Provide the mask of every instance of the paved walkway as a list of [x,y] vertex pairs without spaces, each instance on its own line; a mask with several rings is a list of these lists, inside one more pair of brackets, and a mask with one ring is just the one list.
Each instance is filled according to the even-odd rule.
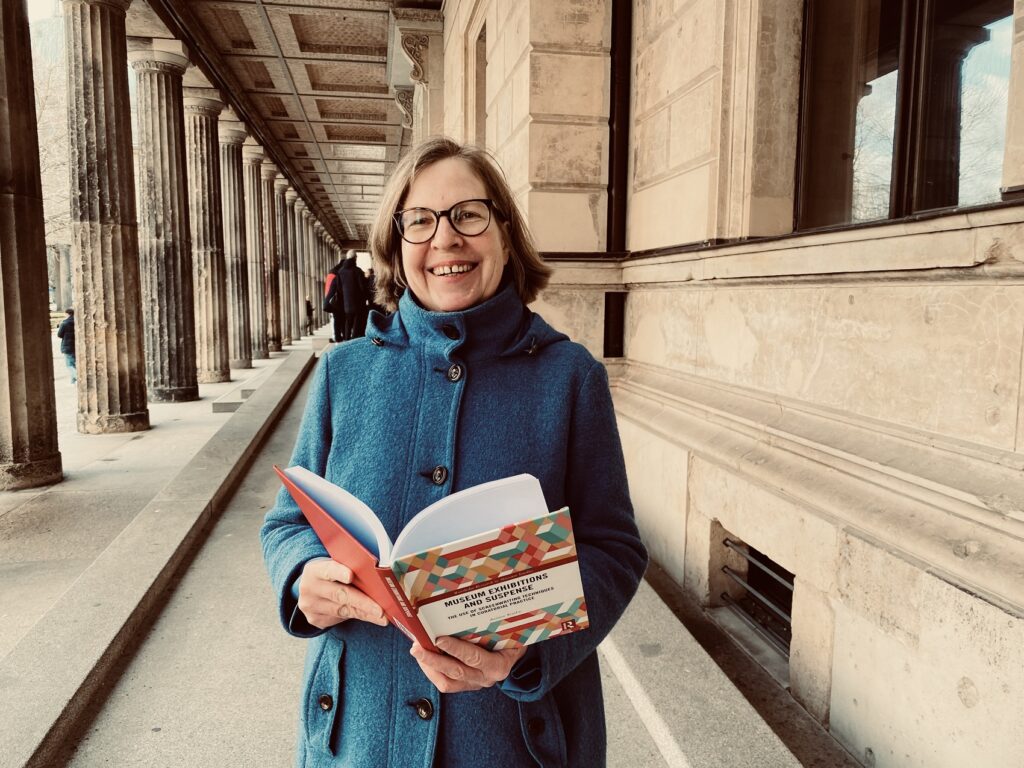
[[[0,766],[162,766],[287,766],[291,762],[303,645],[280,630],[260,556],[256,532],[278,486],[269,466],[287,462],[305,398],[302,384],[313,360],[307,340],[265,364],[276,368],[236,414],[212,414],[210,404],[228,385],[200,388],[204,399],[197,404],[151,405],[152,431],[122,436],[83,436],[73,433],[73,407],[61,404],[61,446],[68,478],[48,489],[0,495]],[[800,764],[645,583],[625,618],[602,649],[611,767],[668,766],[672,768],[786,768]],[[73,393],[59,358],[55,362],[57,392]]]

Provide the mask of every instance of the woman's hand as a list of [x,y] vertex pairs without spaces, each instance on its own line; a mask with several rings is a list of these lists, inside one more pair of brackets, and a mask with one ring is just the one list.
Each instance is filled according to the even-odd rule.
[[389,622],[380,606],[358,588],[351,586],[352,572],[348,567],[328,558],[316,558],[305,563],[299,583],[298,606],[310,624],[320,629],[325,629],[349,619],[356,619],[384,626]]
[[492,686],[508,677],[512,667],[525,653],[526,645],[492,652],[478,645],[450,637],[440,637],[434,642],[443,653],[433,653],[422,648],[418,643],[414,643],[410,652],[428,679],[443,693],[452,693],[478,690]]

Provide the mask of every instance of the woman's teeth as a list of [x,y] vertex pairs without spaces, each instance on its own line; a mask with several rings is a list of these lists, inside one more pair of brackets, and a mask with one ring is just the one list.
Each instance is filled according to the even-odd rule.
[[468,272],[475,268],[476,264],[459,264],[457,265],[443,265],[430,270],[431,274],[438,276],[444,276],[452,274],[458,274]]

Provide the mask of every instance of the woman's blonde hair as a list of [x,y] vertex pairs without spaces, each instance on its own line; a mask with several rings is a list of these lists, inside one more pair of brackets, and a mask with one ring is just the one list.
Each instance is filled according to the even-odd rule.
[[486,151],[474,146],[460,144],[446,137],[433,137],[413,147],[397,164],[385,187],[381,204],[371,229],[369,240],[376,280],[376,302],[391,311],[397,308],[398,300],[407,285],[402,267],[401,237],[392,217],[401,207],[418,172],[441,160],[457,158],[467,162],[483,183],[494,205],[493,214],[502,230],[510,252],[506,269],[522,301],[529,304],[547,284],[552,270],[542,261],[502,171]]

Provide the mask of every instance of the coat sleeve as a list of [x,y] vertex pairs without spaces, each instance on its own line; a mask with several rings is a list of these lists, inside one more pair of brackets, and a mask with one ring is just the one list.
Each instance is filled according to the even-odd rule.
[[[289,633],[301,637],[311,637],[323,632],[308,623],[297,607],[297,600],[292,591],[292,586],[300,575],[304,564],[313,558],[330,556],[283,485],[278,492],[274,506],[266,515],[260,534],[264,558],[279,606],[279,612],[282,623]],[[324,475],[331,443],[331,424],[328,379],[329,355],[324,355],[315,370],[298,435],[289,466],[302,466],[319,475]]]
[[63,338],[66,326],[66,321],[62,321],[58,326],[56,333],[57,338]]
[[635,592],[647,566],[647,554],[637,530],[629,497],[624,461],[606,372],[603,365],[595,361],[584,381],[574,406],[568,452],[567,500],[572,517],[578,557],[590,625],[586,630],[558,637],[530,646],[501,687],[504,693],[518,701],[536,701],[548,693],[586,658],[593,653],[621,616]]

